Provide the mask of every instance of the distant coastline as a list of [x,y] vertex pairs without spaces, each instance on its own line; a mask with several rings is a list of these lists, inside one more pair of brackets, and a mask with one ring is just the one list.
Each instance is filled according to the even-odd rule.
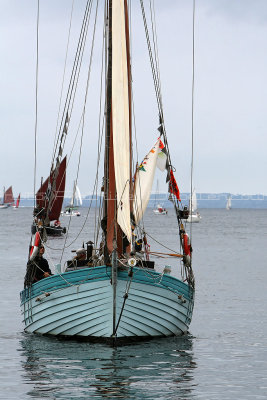
[[[267,196],[261,194],[247,195],[224,193],[197,193],[197,200],[199,209],[208,208],[225,208],[227,199],[229,195],[231,195],[232,203],[232,208],[243,209],[241,208],[262,209],[267,209]],[[164,203],[164,207],[168,208],[172,208],[172,203],[168,199],[168,194],[164,193],[156,194],[152,192],[149,203],[148,207],[153,208],[157,202]],[[96,196],[89,195],[83,197],[83,207],[88,207],[92,201],[92,208],[99,204],[99,196],[96,200]],[[26,207],[33,207],[34,203],[33,202],[32,195],[28,197],[22,197],[21,200],[20,205]],[[189,193],[181,193],[181,199],[183,205],[188,205],[189,199]],[[64,197],[64,205],[68,205],[70,201],[70,197]]]

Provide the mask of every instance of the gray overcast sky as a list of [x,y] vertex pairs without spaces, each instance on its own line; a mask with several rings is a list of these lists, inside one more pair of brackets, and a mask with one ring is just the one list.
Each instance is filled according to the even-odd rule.
[[[226,192],[248,194],[267,193],[266,179],[267,163],[266,151],[267,141],[267,0],[196,0],[195,61],[194,184],[198,192]],[[37,0],[0,0],[0,43],[1,59],[0,88],[1,143],[0,154],[0,187],[13,185],[14,194],[33,192],[35,102],[36,31]],[[188,191],[190,187],[192,52],[192,0],[154,0],[155,4],[163,101],[168,138],[177,180],[181,191]],[[38,138],[37,187],[41,176],[47,177],[49,171],[58,110],[71,5],[72,0],[40,0],[39,82],[38,99]],[[136,123],[140,159],[147,153],[157,137],[158,118],[138,0],[133,0],[133,77]],[[90,193],[93,187],[96,161],[96,145],[98,129],[99,80],[96,75],[100,67],[100,49],[95,49],[96,68],[92,72],[93,85],[89,90],[88,111],[86,117],[86,131],[90,133],[84,140],[79,182],[82,195]],[[86,0],[75,0],[72,30],[71,55],[79,31]],[[66,191],[70,191],[76,171],[75,166],[78,155],[78,146],[76,146],[68,174]],[[160,190],[164,191],[165,176],[157,172],[160,182]],[[96,44],[101,41],[101,27],[97,31]],[[75,132],[78,124],[76,120],[69,128]],[[73,60],[70,56],[67,71],[67,77]],[[65,147],[70,149],[71,142]]]

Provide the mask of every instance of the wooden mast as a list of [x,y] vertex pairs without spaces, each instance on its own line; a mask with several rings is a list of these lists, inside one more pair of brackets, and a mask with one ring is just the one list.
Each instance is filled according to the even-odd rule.
[[105,260],[105,264],[110,264],[110,259],[109,257],[112,252],[113,248],[114,229],[115,227],[114,223],[115,217],[116,204],[115,197],[116,196],[115,179],[113,145],[112,116],[112,0],[107,0],[107,9],[106,9],[108,25],[107,40],[107,64],[108,62],[107,71],[106,98],[106,130],[105,153],[104,180],[104,219],[103,217],[104,222],[105,244],[104,250]]
[[[127,61],[128,79],[128,83],[129,105],[129,139],[130,169],[130,206],[131,214],[133,214],[133,199],[134,187],[132,177],[132,89],[131,84],[132,80],[131,71],[130,51],[129,22],[129,18],[127,0],[124,0],[125,14],[125,21],[126,41]],[[128,251],[130,250],[128,247]]]
[[[129,250],[130,230],[130,207],[125,205],[129,200],[131,192],[131,110],[130,71],[129,36],[128,11],[127,0],[107,0],[107,6],[106,10],[108,23],[107,52],[107,59],[108,65],[107,69],[106,100],[106,129],[104,179],[104,216],[102,226],[105,234],[104,257],[105,264],[111,264],[112,268],[112,289],[113,293],[112,316],[112,336],[115,340],[117,328],[117,281],[118,259],[122,257],[125,251]],[[124,164],[119,166],[129,172],[128,177],[121,178],[120,169],[118,174],[118,148],[121,152],[120,144],[123,140],[130,148],[124,147],[125,153],[129,152],[129,157],[122,157]],[[128,97],[121,93],[121,79],[127,82],[128,90]],[[130,132],[123,138],[121,135],[122,132],[120,124],[120,117],[124,118],[124,122],[126,126],[125,132]],[[120,212],[120,206],[126,216],[127,222],[126,229],[124,223],[125,221],[118,216]],[[124,189],[129,190],[126,203],[123,196]],[[130,108],[125,114],[124,106],[127,100]],[[122,13],[124,8],[124,27],[121,23]],[[121,61],[124,65],[123,73],[120,69]],[[120,32],[126,43],[120,41]],[[113,28],[117,28],[113,38]],[[124,186],[123,192],[121,192],[122,181]],[[115,59],[114,70],[112,70],[114,58]],[[116,41],[113,49],[113,40]],[[113,27],[112,20],[114,24],[119,24]],[[120,102],[121,98],[126,100]],[[114,9],[116,9],[114,16],[113,15]],[[113,131],[113,126],[117,130]],[[119,178],[119,182],[115,181]],[[114,149],[114,142],[116,146]]]

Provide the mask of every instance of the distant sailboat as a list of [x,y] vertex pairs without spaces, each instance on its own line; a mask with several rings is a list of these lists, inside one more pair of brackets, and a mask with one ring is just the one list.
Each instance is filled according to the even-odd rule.
[[231,195],[229,195],[227,199],[226,208],[226,210],[230,210],[232,208],[231,201]]
[[156,202],[155,209],[154,207],[153,212],[157,215],[167,215],[167,211],[165,207],[158,202],[157,199],[159,196],[159,182],[157,179],[157,185],[155,201]]
[[0,205],[0,209],[5,209],[9,207],[13,204],[14,204],[14,199],[13,195],[12,186],[10,186],[6,191],[4,186],[3,195],[3,201]]
[[197,210],[197,198],[195,190],[195,188],[192,193],[192,195],[189,201],[189,213],[188,222],[192,223],[196,222],[200,222],[201,217],[199,212]]
[[80,191],[75,181],[74,183],[73,192],[71,200],[69,205],[65,207],[65,210],[64,215],[69,216],[79,216],[81,215],[78,209],[80,205],[81,207],[82,205],[82,200]]
[[18,209],[20,202],[20,192],[17,198],[16,202],[17,203],[13,205],[13,209],[16,210]]
[[[53,236],[59,236],[66,232],[66,228],[62,228],[60,225],[59,219],[61,211],[64,198],[65,189],[66,169],[66,156],[57,167],[58,168],[53,169],[49,176],[41,185],[39,189],[36,194],[36,207],[34,212],[35,216],[35,224],[37,224],[39,228],[41,227],[45,228],[47,234]],[[49,224],[53,221],[55,221],[53,225]],[[34,230],[37,228],[33,226]]]
[[9,205],[7,203],[6,205],[4,201],[5,197],[5,186],[3,189],[3,196],[2,203],[0,203],[0,209],[4,209],[8,208]]

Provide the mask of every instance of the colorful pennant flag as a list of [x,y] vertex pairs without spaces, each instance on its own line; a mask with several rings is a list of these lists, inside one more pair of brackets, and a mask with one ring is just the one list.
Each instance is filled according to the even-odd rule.
[[180,201],[181,203],[180,192],[177,183],[174,176],[173,171],[174,170],[170,169],[170,175],[169,188],[169,192],[175,195],[179,202]]
[[157,163],[157,167],[162,171],[164,171],[166,169],[167,157],[166,150],[164,146],[164,145],[160,139],[159,146],[160,150],[158,154]]

